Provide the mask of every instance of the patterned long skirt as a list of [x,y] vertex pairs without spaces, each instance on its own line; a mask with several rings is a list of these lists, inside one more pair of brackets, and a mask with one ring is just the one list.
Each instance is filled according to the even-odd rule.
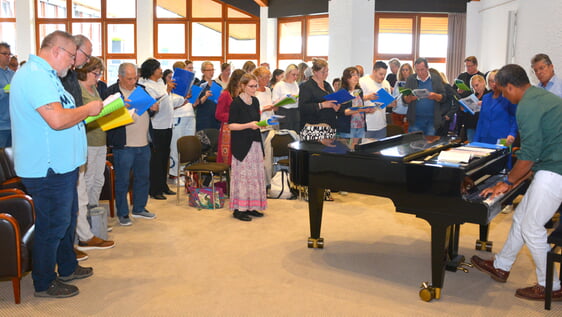
[[267,201],[264,166],[263,159],[263,154],[260,142],[254,141],[248,153],[242,162],[232,156],[230,191],[230,210],[238,209],[239,211],[253,210],[261,211],[266,209],[267,205]]
[[231,134],[228,123],[222,123],[221,126],[219,136],[218,145],[217,162],[221,163],[225,163],[231,165],[231,161],[232,157],[231,152]]

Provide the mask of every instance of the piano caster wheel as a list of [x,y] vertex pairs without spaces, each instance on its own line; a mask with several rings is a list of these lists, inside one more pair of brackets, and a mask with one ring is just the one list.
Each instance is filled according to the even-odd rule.
[[324,245],[324,241],[323,238],[313,239],[315,238],[308,238],[308,248],[318,248],[322,249]]
[[441,292],[441,288],[435,288],[430,285],[429,282],[423,282],[420,287],[422,288],[419,292],[419,294],[420,298],[424,301],[429,302],[434,299],[440,299]]
[[476,242],[475,249],[477,250],[490,252],[492,251],[493,243],[492,241],[485,241],[477,240]]

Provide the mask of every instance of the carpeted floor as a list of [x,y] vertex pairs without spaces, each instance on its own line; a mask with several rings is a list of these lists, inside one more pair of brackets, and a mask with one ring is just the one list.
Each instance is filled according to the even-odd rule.
[[[447,271],[441,300],[422,302],[418,295],[421,282],[430,280],[430,259],[429,226],[425,221],[410,215],[395,212],[391,201],[384,198],[354,194],[345,196],[334,194],[335,202],[326,202],[322,232],[325,242],[325,249],[307,249],[307,238],[309,234],[307,204],[303,201],[271,200],[265,217],[246,223],[233,219],[227,209],[213,211],[189,208],[184,200],[178,207],[174,196],[165,201],[149,201],[148,209],[159,216],[154,220],[135,220],[132,227],[121,227],[112,218],[113,230],[109,236],[117,242],[114,249],[88,251],[90,259],[80,264],[94,267],[94,277],[72,282],[80,288],[80,295],[65,299],[34,298],[31,276],[27,274],[22,281],[22,304],[14,305],[10,281],[0,282],[0,316],[540,316],[562,316],[562,303],[554,302],[551,312],[543,311],[543,302],[531,302],[514,297],[515,289],[533,284],[535,277],[532,260],[526,248],[520,255],[506,284],[497,283],[474,268],[468,273]],[[461,230],[460,252],[468,258],[475,253],[487,257],[490,253],[474,250],[474,243],[478,236],[478,226],[466,223]],[[500,214],[491,225],[490,240],[494,240],[494,250],[498,251],[504,243],[511,221],[511,214]]]

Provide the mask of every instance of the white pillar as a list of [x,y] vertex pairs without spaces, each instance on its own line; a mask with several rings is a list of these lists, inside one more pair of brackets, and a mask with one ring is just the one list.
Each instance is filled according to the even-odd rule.
[[14,7],[16,20],[16,31],[19,36],[16,36],[16,43],[7,43],[12,45],[15,44],[16,50],[12,49],[12,53],[18,56],[18,61],[28,60],[30,54],[36,54],[35,29],[34,0],[21,0],[15,1]]
[[137,0],[137,36],[136,40],[137,54],[137,64],[139,65],[148,58],[153,57],[154,55],[154,45],[153,40],[154,36],[153,21],[153,0]]
[[375,0],[329,0],[329,53],[328,57],[329,61],[329,81],[337,77],[341,77],[344,69],[350,66],[354,66],[358,64],[364,66],[366,74],[370,73],[372,68],[374,56],[374,28]]

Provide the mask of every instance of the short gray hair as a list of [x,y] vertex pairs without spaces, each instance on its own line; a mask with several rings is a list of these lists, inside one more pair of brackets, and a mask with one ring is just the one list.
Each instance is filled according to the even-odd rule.
[[401,63],[399,59],[397,58],[393,58],[389,60],[388,64],[391,65],[395,65],[396,67],[400,67]]
[[120,64],[118,70],[118,75],[122,77],[124,77],[126,74],[126,69],[129,67],[133,68],[135,71],[136,73],[137,71],[137,67],[135,64],[127,62]]

